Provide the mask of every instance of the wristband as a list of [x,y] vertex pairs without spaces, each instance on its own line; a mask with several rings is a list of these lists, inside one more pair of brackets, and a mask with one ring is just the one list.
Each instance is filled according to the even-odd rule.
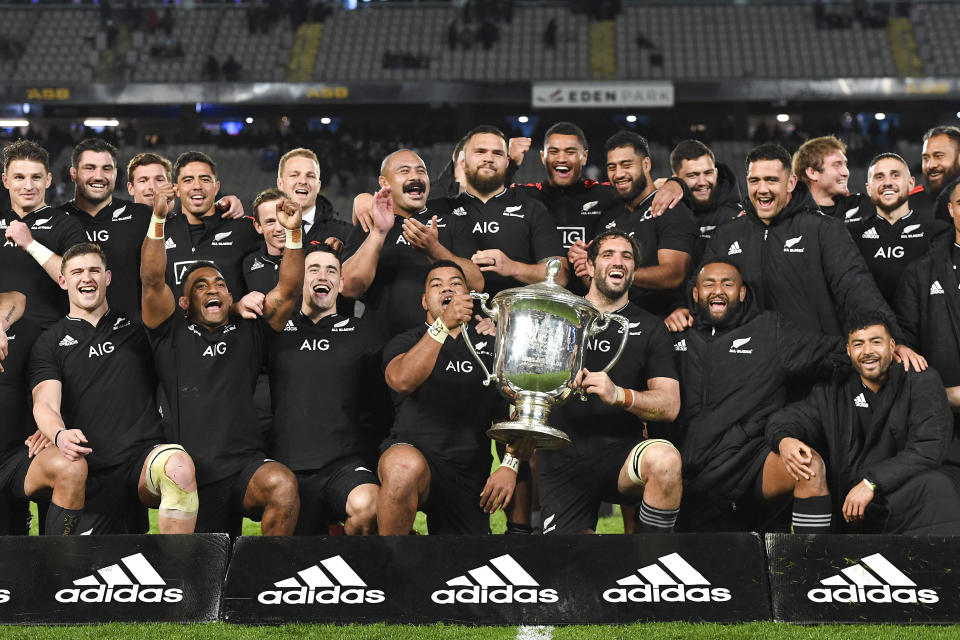
[[519,467],[520,463],[519,459],[515,457],[507,451],[503,457],[501,462],[500,467],[505,467],[509,468],[515,472],[515,473],[519,473]]
[[54,442],[55,447],[59,448],[58,442],[58,438],[61,433],[67,429],[65,427],[61,427],[55,435]]
[[34,240],[25,248],[28,254],[31,255],[42,267],[54,254],[54,252],[50,250],[39,242]]
[[428,335],[442,345],[449,334],[449,330],[440,318],[437,318],[433,324],[428,328],[427,333]]
[[862,481],[869,488],[874,492],[878,491],[877,490],[877,485],[865,477],[864,477]]
[[627,389],[617,386],[615,398],[612,404],[615,406],[629,409],[633,407],[637,393],[630,389]]
[[286,233],[285,248],[296,249],[302,249],[302,229],[294,229],[296,230],[285,229]]
[[147,237],[151,239],[164,239],[164,234],[165,218],[160,218],[155,215],[152,215],[148,229]]

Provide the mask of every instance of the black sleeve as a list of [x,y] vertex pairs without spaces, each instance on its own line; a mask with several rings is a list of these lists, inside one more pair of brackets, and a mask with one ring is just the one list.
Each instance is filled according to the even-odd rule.
[[62,371],[56,355],[57,349],[56,333],[52,330],[46,330],[34,343],[30,354],[29,369],[29,381],[30,389],[34,388],[43,381],[50,380],[62,381]]
[[673,342],[663,322],[656,322],[649,334],[646,365],[647,380],[660,377],[678,380],[679,376]]
[[772,452],[778,453],[781,440],[787,437],[793,437],[811,445],[823,439],[822,409],[818,401],[824,394],[824,386],[818,385],[808,397],[798,402],[790,404],[771,415],[767,422],[765,433]]
[[63,216],[58,222],[55,228],[56,247],[47,247],[58,255],[62,256],[65,251],[76,244],[87,242],[87,237],[80,222],[75,218],[64,213]]
[[898,323],[903,333],[903,339],[906,344],[915,350],[919,350],[921,346],[921,310],[925,305],[926,301],[924,297],[925,291],[924,267],[928,264],[927,259],[921,259],[910,264],[902,275],[894,297],[894,305],[896,310]]
[[906,427],[907,433],[906,446],[893,457],[875,462],[864,469],[865,475],[883,491],[888,492],[898,488],[909,479],[940,464],[951,443],[953,431],[953,416],[950,410],[942,381],[934,369],[928,369],[923,372],[910,374],[905,384],[909,386],[909,413]]
[[566,257],[567,253],[564,249],[561,235],[543,204],[537,201],[529,200],[531,211],[530,215],[531,237],[531,250],[535,262],[540,262],[553,256]]
[[345,247],[353,233],[354,227],[348,223],[339,219],[334,218],[326,221],[325,237],[320,240],[324,240],[329,237],[334,237],[340,240]]
[[793,375],[802,375],[828,371],[831,367],[831,356],[842,354],[845,342],[843,338],[836,336],[830,336],[815,332],[798,329],[781,315],[777,312],[778,322],[778,352],[783,367],[786,372]]
[[368,234],[361,226],[357,225],[352,230],[346,242],[342,255],[342,262],[344,262],[355,254],[366,239]]
[[426,328],[417,328],[406,331],[396,336],[387,343],[383,351],[383,369],[385,370],[388,364],[396,357],[410,350],[421,338]]
[[695,259],[699,241],[699,230],[696,224],[692,213],[686,205],[681,202],[672,209],[668,209],[657,219],[658,249],[667,249],[685,252],[691,256],[691,260]]
[[848,316],[854,312],[879,311],[887,318],[894,338],[899,342],[903,340],[904,336],[893,312],[881,294],[860,252],[850,236],[842,221],[832,218],[823,217],[819,228],[822,268],[830,288],[839,320],[843,323]]

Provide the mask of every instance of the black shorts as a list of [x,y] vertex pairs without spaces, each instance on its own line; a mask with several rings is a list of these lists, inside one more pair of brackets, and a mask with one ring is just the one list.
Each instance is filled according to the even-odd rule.
[[298,483],[300,499],[300,512],[294,535],[326,535],[330,524],[341,522],[347,518],[346,507],[347,499],[351,491],[361,484],[379,484],[377,476],[370,462],[359,456],[339,460],[335,463],[317,471],[296,471]]
[[138,488],[139,480],[143,465],[149,452],[159,444],[152,444],[129,455],[126,460],[114,466],[93,471],[88,471],[84,508],[77,530],[83,535],[120,534],[145,533],[150,529],[146,506],[141,503]]
[[18,447],[0,456],[0,535],[26,535],[29,531],[29,503],[24,494],[24,481],[32,459],[27,456],[26,447]]
[[267,463],[276,461],[259,455],[252,458],[236,473],[225,478],[199,487],[199,509],[195,533],[227,533],[234,537],[240,536],[242,528],[242,520],[244,516],[259,521],[262,513],[251,513],[244,510],[243,503],[247,488],[253,476],[260,467]]
[[601,448],[597,447],[571,455],[568,450],[550,451],[537,451],[537,457],[541,510],[544,534],[568,534],[596,528],[601,503],[628,504],[640,503],[638,498],[624,496],[618,489],[620,470],[638,440],[624,440],[614,442]]

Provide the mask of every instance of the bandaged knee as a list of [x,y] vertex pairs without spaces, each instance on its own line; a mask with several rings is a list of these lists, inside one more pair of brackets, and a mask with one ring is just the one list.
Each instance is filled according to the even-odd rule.
[[194,517],[198,513],[199,501],[197,490],[189,491],[183,489],[167,474],[166,465],[170,457],[178,453],[186,454],[185,449],[179,445],[164,445],[158,447],[153,451],[147,468],[146,479],[146,488],[151,494],[160,498],[160,509],[164,511],[166,516],[186,519]]
[[644,487],[645,483],[641,476],[642,463],[643,455],[651,445],[661,444],[675,449],[674,445],[667,440],[663,439],[647,439],[637,444],[632,450],[628,458],[628,475],[632,483],[640,487]]

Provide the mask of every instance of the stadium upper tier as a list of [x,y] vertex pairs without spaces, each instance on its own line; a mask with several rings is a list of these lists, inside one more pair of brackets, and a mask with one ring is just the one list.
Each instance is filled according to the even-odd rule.
[[826,20],[812,3],[743,4],[627,3],[614,19],[598,20],[561,3],[534,6],[519,3],[509,12],[468,13],[450,3],[384,3],[355,10],[270,12],[265,5],[205,5],[197,8],[150,6],[106,11],[96,7],[0,7],[0,73],[10,83],[66,82],[337,81],[474,81],[583,80],[865,77],[953,75],[958,63],[952,40],[960,20],[960,2],[920,3],[910,8],[910,17],[855,13],[852,5],[830,4]]

